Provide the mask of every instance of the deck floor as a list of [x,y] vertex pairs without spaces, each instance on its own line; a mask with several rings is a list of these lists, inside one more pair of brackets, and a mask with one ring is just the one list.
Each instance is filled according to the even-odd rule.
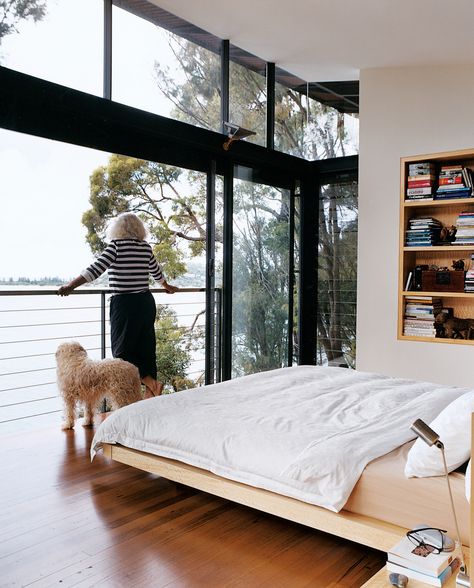
[[359,587],[385,564],[384,554],[224,500],[181,486],[132,468],[105,460],[101,454],[91,464],[88,453],[94,430],[79,425],[75,431],[64,432],[57,426],[40,430],[5,435],[0,438],[0,455],[2,470],[0,481],[0,587],[67,587],[207,587],[257,587],[288,588],[308,586],[314,588]]

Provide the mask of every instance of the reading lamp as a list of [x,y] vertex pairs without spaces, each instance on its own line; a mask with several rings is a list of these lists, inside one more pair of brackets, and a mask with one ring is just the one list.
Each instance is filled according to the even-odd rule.
[[230,147],[233,142],[237,140],[245,138],[256,134],[255,132],[251,131],[232,123],[228,122],[223,122],[224,125],[227,130],[227,135],[228,139],[223,143],[223,149],[227,151]]
[[448,473],[444,448],[444,445],[439,438],[439,435],[428,426],[425,422],[418,418],[411,426],[411,428],[417,436],[430,446],[435,445],[441,452],[446,480],[447,482],[453,517],[454,519],[457,537],[461,552],[461,563],[460,570],[456,579],[456,585],[467,587],[471,586],[462,546],[460,535],[454,504]]

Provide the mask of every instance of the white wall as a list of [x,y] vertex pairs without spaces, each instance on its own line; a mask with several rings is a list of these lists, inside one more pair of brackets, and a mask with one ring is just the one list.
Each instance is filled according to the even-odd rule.
[[361,71],[359,209],[358,294],[357,329],[357,369],[367,371],[375,371],[397,376],[428,380],[443,383],[474,387],[474,347],[450,344],[397,341],[397,318],[400,157],[474,147],[474,65],[468,66],[374,69]]

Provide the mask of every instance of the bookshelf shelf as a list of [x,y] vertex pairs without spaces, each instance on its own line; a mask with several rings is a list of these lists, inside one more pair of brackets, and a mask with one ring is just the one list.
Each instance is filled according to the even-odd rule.
[[[406,290],[407,278],[417,265],[425,265],[451,268],[453,262],[460,259],[464,261],[466,271],[474,262],[474,245],[429,245],[430,238],[428,236],[428,245],[406,246],[406,239],[413,241],[425,241],[417,238],[420,232],[412,229],[419,226],[420,218],[434,218],[444,227],[456,226],[460,213],[474,213],[474,197],[469,197],[429,200],[436,192],[440,171],[447,166],[459,166],[468,170],[474,176],[474,149],[470,149],[401,158],[400,209],[399,297],[398,324],[398,340],[451,344],[474,345],[474,328],[452,338],[443,336],[443,330],[431,323],[423,330],[429,320],[429,315],[425,321],[413,322],[413,311],[406,317],[407,298],[410,309],[419,304],[414,297],[428,297],[426,304],[435,306],[435,313],[440,306],[443,310],[450,309],[454,317],[463,319],[470,318],[474,319],[474,293],[438,291]],[[424,172],[414,172],[418,175],[428,174],[423,179],[430,178],[432,194],[423,199],[407,200],[408,177],[414,163],[421,169],[423,163],[428,170]],[[410,182],[411,187],[421,185]],[[405,335],[405,328],[411,333]],[[436,328],[438,336],[433,336]],[[463,180],[466,187],[468,182]]]
[[417,247],[403,247],[403,251],[406,252],[420,251],[427,252],[444,252],[447,254],[451,254],[457,251],[474,251],[474,245],[468,245],[458,246],[453,245],[449,246],[439,246]]
[[415,201],[408,201],[404,200],[404,206],[409,208],[414,207],[414,208],[435,207],[442,207],[449,206],[474,204],[474,198],[464,198],[460,199],[439,200]]
[[402,294],[404,296],[426,296],[439,297],[460,298],[464,298],[471,299],[474,303],[474,293],[458,292],[446,292],[424,291],[403,291]]

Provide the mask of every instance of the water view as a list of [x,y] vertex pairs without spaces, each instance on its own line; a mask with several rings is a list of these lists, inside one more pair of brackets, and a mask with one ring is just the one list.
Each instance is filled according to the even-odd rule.
[[[66,341],[76,340],[87,349],[91,359],[101,359],[101,294],[74,294],[63,299],[55,294],[57,288],[34,286],[0,286],[0,432],[17,431],[57,422],[60,427],[62,407],[56,384],[55,361],[54,354],[59,344]],[[176,329],[182,333],[182,347],[189,359],[186,371],[186,378],[200,384],[204,370],[204,344],[203,337],[205,296],[204,292],[181,291],[171,296],[164,293],[155,293],[158,309],[166,308],[176,315]],[[106,357],[111,357],[108,314],[109,295],[106,299]],[[160,321],[166,330],[170,328],[168,319]],[[192,346],[188,336],[194,333]],[[12,295],[20,291],[23,295]],[[156,326],[159,334],[160,323]]]

